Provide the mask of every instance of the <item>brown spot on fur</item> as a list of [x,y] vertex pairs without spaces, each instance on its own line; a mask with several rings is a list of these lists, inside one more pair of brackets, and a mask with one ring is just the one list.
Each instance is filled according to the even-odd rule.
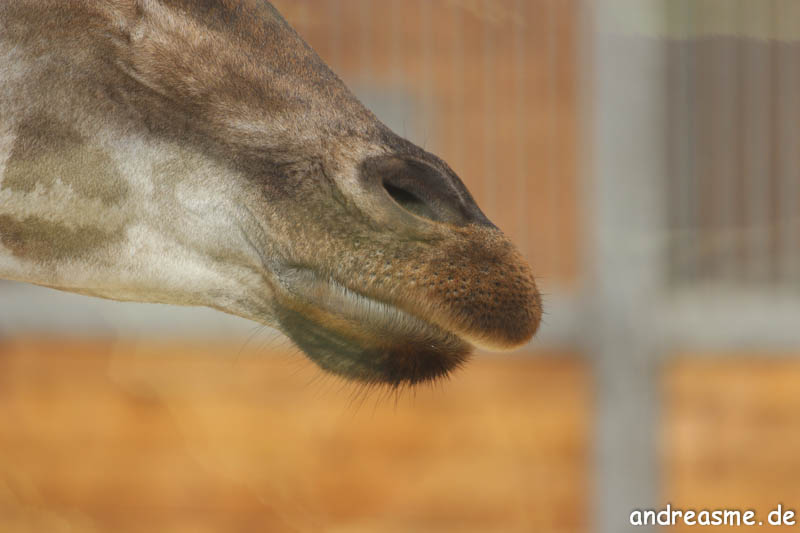
[[106,204],[117,204],[129,193],[128,186],[116,168],[110,157],[97,147],[87,144],[78,132],[54,118],[39,114],[23,122],[18,128],[16,141],[8,162],[0,188],[24,193],[33,192],[38,184],[50,189],[59,180],[70,187],[77,195],[87,198],[98,198]]
[[41,262],[56,260],[73,259],[114,242],[118,238],[97,228],[88,227],[70,228],[58,223],[49,221],[36,217],[28,217],[23,220],[19,220],[7,215],[0,215],[0,242],[19,258]]

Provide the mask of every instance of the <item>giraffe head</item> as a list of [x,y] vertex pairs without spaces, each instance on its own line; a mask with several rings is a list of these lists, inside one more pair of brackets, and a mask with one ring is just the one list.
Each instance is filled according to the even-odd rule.
[[6,276],[73,291],[118,299],[209,306],[277,327],[322,368],[351,379],[394,385],[412,384],[442,376],[465,361],[473,346],[507,348],[523,344],[536,332],[541,312],[540,298],[530,268],[502,232],[486,218],[456,174],[442,160],[392,133],[369,112],[267,2],[260,0],[118,0],[100,5],[81,1],[24,0],[0,9],[8,28],[0,52],[13,53],[24,74],[0,87],[14,108],[3,126],[14,143],[0,164],[0,252],[8,254]]

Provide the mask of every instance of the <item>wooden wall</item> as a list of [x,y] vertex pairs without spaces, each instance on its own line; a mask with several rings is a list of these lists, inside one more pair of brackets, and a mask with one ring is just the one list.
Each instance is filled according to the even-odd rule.
[[[665,403],[661,439],[663,462],[663,501],[683,509],[754,509],[765,522],[767,514],[779,504],[800,513],[800,382],[800,361],[795,354],[746,354],[719,354],[712,359],[704,358],[702,354],[683,354],[665,367],[662,383],[662,395]],[[683,526],[674,530],[688,532],[698,528]],[[741,529],[717,527],[714,531]]]
[[396,396],[380,391],[362,391],[325,377],[299,354],[267,352],[257,346],[176,343],[49,340],[17,338],[0,342],[0,531],[20,533],[69,531],[74,532],[346,532],[576,532],[586,531],[590,442],[590,386],[586,366],[564,355],[478,357],[450,381]]
[[[257,340],[248,346],[204,343],[7,338],[0,343],[0,532],[260,531],[579,532],[590,531],[590,485],[592,477],[593,388],[590,365],[566,354],[478,356],[449,382],[395,396],[384,391],[364,391],[323,375],[298,353],[261,349]],[[763,516],[778,504],[797,509],[800,501],[800,360],[780,354],[704,357],[694,354],[679,356],[664,366],[660,393],[663,404],[661,434],[662,503],[685,509],[753,508]]]

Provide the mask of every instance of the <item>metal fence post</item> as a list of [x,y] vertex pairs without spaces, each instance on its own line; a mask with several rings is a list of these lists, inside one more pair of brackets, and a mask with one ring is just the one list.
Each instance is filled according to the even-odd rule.
[[655,28],[662,23],[661,1],[601,0],[588,5],[589,31],[584,49],[591,71],[589,94],[585,95],[591,121],[585,146],[591,151],[584,169],[588,181],[584,184],[589,268],[586,349],[586,353],[596,365],[596,395],[594,505],[592,522],[599,533],[648,532],[655,528],[631,526],[628,518],[634,508],[654,508],[658,502],[658,467],[657,446],[658,411],[657,368],[659,346],[653,333],[653,313],[648,311],[659,290],[663,288],[663,187],[666,167],[665,140],[666,120],[665,103],[666,64],[663,43]]

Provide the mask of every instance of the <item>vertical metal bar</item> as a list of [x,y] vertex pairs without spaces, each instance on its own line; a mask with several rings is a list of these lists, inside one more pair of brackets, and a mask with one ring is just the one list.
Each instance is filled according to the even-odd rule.
[[390,4],[390,15],[393,21],[390,32],[390,81],[392,86],[396,87],[400,86],[403,80],[403,68],[401,64],[401,38],[399,30],[401,17],[400,4],[400,0],[389,0]]
[[[709,139],[711,156],[709,177],[711,193],[708,198],[711,215],[710,226],[712,247],[710,260],[711,274],[715,281],[731,280],[735,277],[737,256],[735,249],[737,234],[735,220],[736,186],[739,169],[737,163],[738,157],[737,142],[738,88],[735,82],[738,78],[738,63],[737,36],[731,36],[720,40],[715,44],[708,68],[712,70],[712,77],[710,81],[711,97],[707,103],[711,108],[712,134]],[[729,26],[734,27],[738,13],[734,6],[729,5],[727,10],[714,9],[715,14],[725,13],[734,20],[729,20]]]
[[777,0],[773,8],[775,27],[774,43],[777,81],[776,100],[777,166],[780,232],[779,280],[785,284],[800,283],[800,150],[800,101],[798,97],[800,93],[800,7],[795,0]]
[[330,53],[329,61],[334,70],[338,72],[342,69],[341,52],[341,28],[340,5],[340,0],[328,0],[327,5],[327,12],[328,20],[326,26],[328,33]]
[[[742,117],[746,127],[742,129],[744,154],[743,169],[743,184],[746,197],[745,216],[748,238],[747,253],[748,257],[747,278],[753,281],[764,281],[768,278],[770,267],[770,232],[769,227],[770,197],[769,184],[772,171],[771,156],[772,130],[770,126],[771,84],[772,59],[768,45],[762,40],[752,40],[744,47],[742,59]],[[769,6],[760,2],[755,5],[745,3],[742,24],[742,31],[749,35],[768,35],[771,15]]]
[[428,0],[420,0],[419,9],[422,56],[422,66],[421,71],[423,95],[422,99],[425,119],[424,127],[426,148],[435,151],[436,147],[431,144],[436,138],[433,128],[436,124],[436,109],[434,99],[433,53],[434,49],[432,37],[432,3]]
[[687,180],[687,204],[688,208],[687,233],[687,249],[691,258],[689,264],[689,280],[694,281],[700,279],[702,262],[701,241],[700,236],[702,229],[701,225],[700,184],[701,180],[700,155],[701,151],[700,145],[703,140],[701,128],[702,121],[698,118],[702,107],[698,102],[700,82],[701,63],[694,51],[697,30],[696,23],[698,8],[698,1],[688,0],[686,8],[686,16],[687,62],[688,86],[687,117],[689,137],[688,165],[690,170]]
[[769,96],[769,125],[773,141],[770,147],[770,155],[771,171],[769,177],[769,211],[768,224],[769,230],[768,249],[769,253],[768,260],[768,283],[774,285],[778,283],[780,262],[781,211],[780,187],[778,170],[779,146],[779,133],[778,129],[780,109],[778,105],[779,81],[779,75],[777,59],[777,47],[776,42],[773,38],[776,29],[775,4],[774,0],[767,0],[766,5],[769,11],[766,41],[771,61],[770,65],[771,89]]
[[298,3],[296,29],[301,35],[306,33],[308,29],[309,21],[309,9],[308,0],[300,0]]
[[704,18],[709,0],[696,0],[689,3],[687,22],[687,40],[690,62],[690,128],[694,135],[691,156],[692,169],[691,180],[691,230],[689,236],[692,258],[692,282],[697,283],[708,278],[709,270],[709,258],[713,250],[713,243],[709,243],[709,226],[710,212],[708,208],[709,196],[713,194],[709,189],[710,163],[712,159],[709,150],[709,140],[713,133],[709,100],[713,100],[714,96],[710,88],[709,47],[706,40],[700,37],[704,28]]
[[[562,184],[559,178],[558,152],[559,130],[559,115],[558,84],[559,80],[557,27],[558,23],[557,8],[558,2],[554,0],[548,0],[545,8],[547,12],[546,63],[546,71],[547,85],[546,89],[547,111],[547,152],[546,156],[547,164],[547,186],[549,193],[548,203],[556,222],[561,215]],[[563,272],[565,259],[562,250],[560,224],[557,222],[549,225],[549,243],[548,252],[557,254],[556,260],[551,263],[555,272]]]
[[361,0],[359,4],[359,59],[360,63],[359,67],[359,75],[362,84],[371,84],[373,76],[372,49],[371,0]]
[[685,227],[684,242],[686,257],[686,281],[696,281],[700,275],[700,240],[699,235],[701,230],[700,219],[699,192],[700,175],[699,166],[698,147],[703,138],[698,127],[698,98],[699,86],[698,79],[699,61],[693,51],[695,41],[694,34],[696,30],[694,22],[696,19],[697,3],[692,0],[686,0],[683,12],[683,18],[682,22],[685,26],[685,55],[680,59],[685,62],[687,91],[686,108],[686,157],[687,157],[684,195],[683,199],[685,207]]
[[401,100],[406,93],[405,80],[405,64],[403,60],[401,31],[403,18],[402,13],[401,4],[401,0],[389,0],[389,15],[391,19],[389,34],[389,84],[394,89],[391,94],[392,101],[391,106],[398,110],[398,120],[396,126],[403,137],[408,137],[407,126],[408,121],[411,117],[406,116],[405,105]]
[[392,21],[390,25],[390,48],[389,52],[390,70],[389,78],[392,89],[392,104],[397,111],[396,131],[404,137],[408,137],[419,133],[416,125],[420,118],[417,112],[413,117],[409,113],[408,100],[409,90],[407,58],[409,54],[404,44],[406,38],[405,33],[408,26],[407,15],[409,10],[407,1],[402,0],[390,0],[389,10]]
[[514,188],[516,205],[515,211],[522,220],[518,227],[518,241],[523,254],[528,255],[531,248],[530,237],[528,228],[530,221],[528,217],[528,129],[529,115],[527,97],[528,66],[526,62],[527,26],[528,21],[526,7],[528,2],[524,0],[515,0],[514,8],[522,23],[513,24],[513,48],[515,84],[515,100],[514,104],[515,118],[514,152],[515,156],[515,177]]
[[465,62],[463,16],[461,7],[451,7],[453,30],[454,31],[452,49],[452,82],[455,114],[454,112],[451,134],[453,138],[454,150],[454,158],[459,168],[463,168],[465,164],[464,157],[465,153],[464,130],[465,121],[463,115],[466,111],[465,104]]
[[[484,88],[483,100],[484,112],[483,118],[484,138],[484,170],[483,181],[484,201],[489,218],[497,217],[496,202],[496,138],[495,71],[495,45],[493,32],[495,31],[489,20],[483,20],[483,71],[482,75]],[[483,5],[487,12],[491,11],[492,0],[484,0]]]
[[670,246],[670,278],[673,283],[680,284],[692,280],[695,273],[695,259],[692,236],[695,231],[693,212],[693,205],[696,200],[693,188],[695,180],[693,150],[696,141],[694,129],[692,128],[693,76],[690,51],[691,41],[686,33],[690,23],[690,0],[677,0],[669,5],[670,34],[674,38],[668,45],[671,51],[668,56],[669,80],[668,146],[670,151],[670,178],[667,185],[671,191],[671,199],[669,212],[672,219],[667,237]]
[[747,248],[748,244],[747,237],[747,224],[745,218],[745,205],[748,200],[746,196],[744,162],[746,147],[744,143],[743,131],[747,128],[743,111],[744,87],[745,72],[743,54],[748,42],[744,29],[744,21],[745,13],[743,7],[745,0],[737,0],[736,7],[736,48],[739,66],[737,70],[737,77],[734,81],[737,88],[738,100],[737,104],[736,147],[735,159],[737,168],[736,199],[736,222],[737,226],[735,262],[736,266],[736,282],[740,284],[747,279]]
[[[753,46],[751,39],[743,39],[745,17],[742,12],[743,2],[726,0],[705,0],[695,3],[701,11],[699,18],[705,27],[711,23],[725,29],[722,35],[700,35],[692,41],[700,56],[699,75],[703,81],[698,95],[701,105],[696,114],[699,118],[698,128],[703,133],[698,139],[701,166],[698,176],[702,188],[700,207],[703,247],[700,251],[709,281],[715,282],[741,280],[744,269],[744,260],[741,248],[745,243],[741,212],[744,152],[747,148],[747,142],[740,134],[743,128],[737,126],[747,118],[741,109],[748,89],[744,84],[746,67],[745,49]],[[758,105],[756,109],[761,110],[764,105]]]
[[653,528],[630,525],[629,516],[634,508],[654,508],[658,503],[658,462],[656,434],[659,423],[657,379],[659,346],[653,335],[655,317],[647,312],[653,309],[652,295],[659,293],[664,281],[663,241],[653,236],[663,235],[664,206],[662,188],[668,178],[666,154],[666,57],[664,40],[651,37],[663,33],[662,27],[631,28],[620,24],[621,20],[664,23],[663,2],[642,0],[622,2],[614,0],[593,0],[593,31],[588,44],[592,62],[592,99],[590,180],[585,200],[588,219],[591,296],[586,302],[595,320],[587,344],[590,358],[596,362],[597,379],[596,464],[594,513],[599,533],[650,533]]

